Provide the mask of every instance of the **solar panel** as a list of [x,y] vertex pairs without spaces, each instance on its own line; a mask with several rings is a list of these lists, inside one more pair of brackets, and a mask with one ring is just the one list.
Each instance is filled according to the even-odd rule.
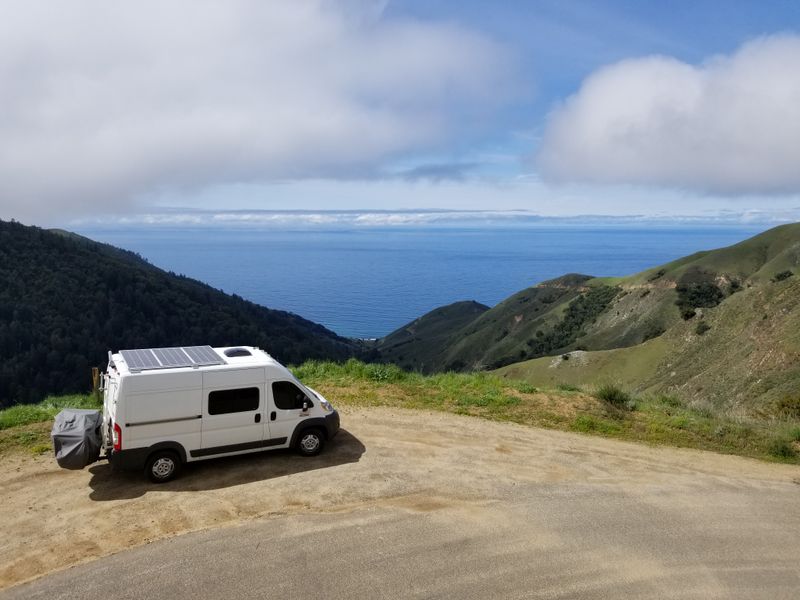
[[160,364],[150,349],[135,349],[133,350],[124,350],[120,352],[123,358],[131,371],[156,368],[160,368]]
[[212,365],[225,364],[225,361],[215,352],[211,346],[205,345],[207,346],[201,346],[183,347],[183,349],[190,358],[198,365]]
[[170,368],[205,366],[227,364],[210,346],[193,346],[191,347],[181,347],[146,349],[121,350],[120,354],[127,364],[130,371],[135,371]]
[[192,366],[194,364],[190,357],[180,348],[159,348],[151,350],[164,368]]

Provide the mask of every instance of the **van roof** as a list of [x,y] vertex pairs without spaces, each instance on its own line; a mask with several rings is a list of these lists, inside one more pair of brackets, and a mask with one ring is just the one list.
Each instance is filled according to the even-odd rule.
[[198,369],[207,370],[224,370],[232,367],[253,366],[283,366],[267,353],[259,348],[250,346],[237,346],[212,348],[211,346],[190,346],[186,347],[156,348],[121,350],[115,354],[110,353],[110,366],[121,373],[162,372],[190,372]]

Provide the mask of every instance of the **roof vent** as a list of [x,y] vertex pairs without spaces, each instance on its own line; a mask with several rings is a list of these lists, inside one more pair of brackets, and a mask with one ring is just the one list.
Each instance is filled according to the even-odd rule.
[[225,350],[224,353],[227,357],[237,357],[252,356],[251,352],[245,348],[238,347],[236,348],[230,348]]

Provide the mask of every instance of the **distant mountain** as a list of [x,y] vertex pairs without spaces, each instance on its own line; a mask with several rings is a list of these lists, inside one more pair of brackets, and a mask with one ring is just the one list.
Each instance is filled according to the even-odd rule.
[[359,343],[340,337],[322,326],[290,313],[269,309],[215,289],[196,280],[163,271],[133,253],[61,230],[50,231],[0,220],[0,405],[40,400],[45,394],[84,391],[89,387],[89,366],[103,366],[109,349],[188,345],[258,345],[283,362],[296,363],[310,358],[343,359],[360,353]]
[[[775,228],[733,246],[695,254],[629,277],[609,278],[569,275],[528,288],[468,320],[462,315],[448,323],[436,318],[434,332],[423,326],[429,322],[428,315],[376,342],[377,359],[428,372],[443,370],[501,369],[501,373],[542,384],[581,384],[617,380],[634,389],[676,393],[731,408],[758,400],[760,404],[800,403],[800,277],[796,277],[800,263],[800,223]],[[413,325],[414,338],[400,348],[391,342]]]
[[[488,306],[472,301],[464,301],[437,308],[403,327],[378,340],[370,358],[401,365],[410,370],[432,371],[442,364],[442,357],[438,355],[440,349],[449,346],[453,332],[472,322],[482,314],[489,310]],[[452,370],[457,370],[460,366],[450,366]]]

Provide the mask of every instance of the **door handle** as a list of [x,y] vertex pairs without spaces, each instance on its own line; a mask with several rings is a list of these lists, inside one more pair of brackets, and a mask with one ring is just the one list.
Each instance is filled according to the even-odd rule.
[[255,416],[255,423],[260,423],[261,419],[261,414],[259,413],[258,412]]
[[270,414],[270,420],[275,421],[277,416],[276,411],[272,411]]

